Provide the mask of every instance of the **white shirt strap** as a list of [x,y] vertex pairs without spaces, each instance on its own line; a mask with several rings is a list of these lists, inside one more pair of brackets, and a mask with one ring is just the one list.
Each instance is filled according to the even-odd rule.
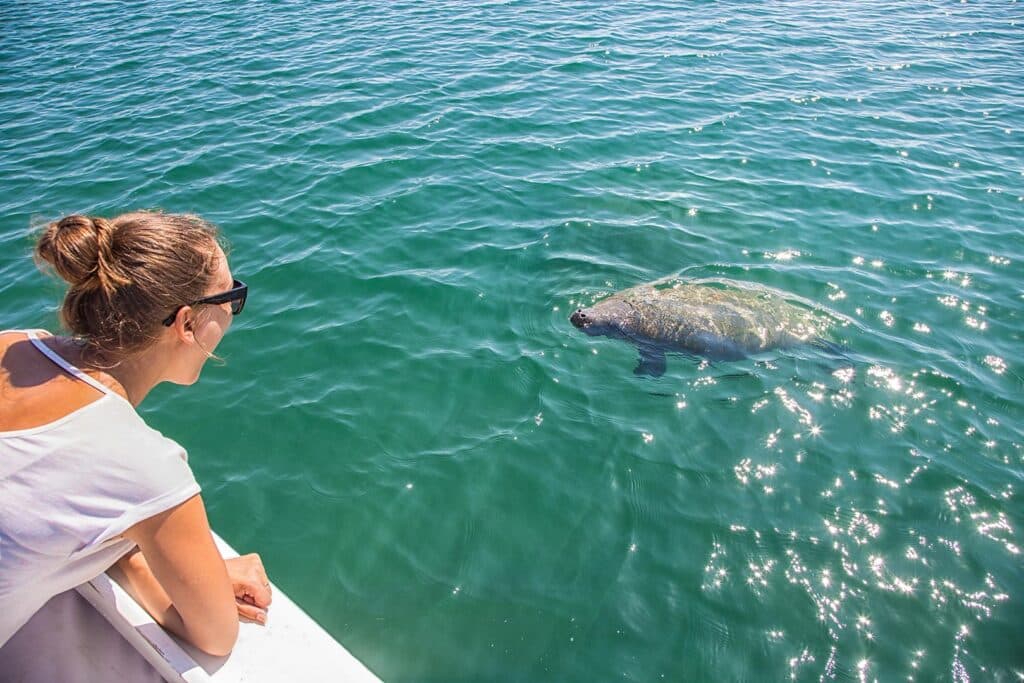
[[113,393],[112,390],[67,361],[42,342],[38,336],[34,331],[26,331],[27,336],[33,345],[42,353],[67,372],[80,380],[85,382],[105,394]]

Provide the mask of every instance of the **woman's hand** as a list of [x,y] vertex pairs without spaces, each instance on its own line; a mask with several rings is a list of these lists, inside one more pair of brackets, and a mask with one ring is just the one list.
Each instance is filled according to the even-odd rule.
[[267,610],[272,600],[270,584],[261,560],[258,554],[254,553],[234,558],[225,559],[228,575],[234,592],[236,604],[240,620],[262,624],[266,624]]

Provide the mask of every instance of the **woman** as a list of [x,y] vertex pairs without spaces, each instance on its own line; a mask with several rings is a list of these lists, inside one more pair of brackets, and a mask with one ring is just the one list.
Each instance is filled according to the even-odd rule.
[[72,336],[58,337],[36,331],[0,332],[0,646],[8,640],[46,601],[108,569],[160,624],[212,655],[227,655],[237,639],[239,617],[264,624],[271,599],[269,584],[257,554],[224,561],[216,549],[197,485],[180,446],[146,425],[135,409],[155,385],[166,381],[190,386],[244,304],[248,288],[233,278],[214,227],[196,216],[135,212],[109,220],[73,214],[45,227],[35,247],[36,261],[50,266],[69,284],[60,318]]

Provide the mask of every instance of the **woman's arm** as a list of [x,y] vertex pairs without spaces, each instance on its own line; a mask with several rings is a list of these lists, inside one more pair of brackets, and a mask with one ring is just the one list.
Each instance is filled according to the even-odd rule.
[[[224,559],[234,594],[238,616],[242,621],[262,624],[266,623],[268,608],[272,601],[272,592],[259,554],[252,554]],[[129,595],[152,615],[166,613],[171,601],[152,573],[140,549],[136,547],[120,558],[107,572]]]
[[149,612],[158,623],[210,654],[220,656],[228,654],[234,646],[238,632],[238,619],[233,590],[225,564],[214,543],[201,497],[196,495],[178,506],[142,521],[127,530],[123,535],[138,545],[142,557],[137,553],[128,555],[119,562],[126,579],[123,585]]
[[182,625],[179,617],[174,625],[166,622],[166,616],[172,604],[170,599],[152,573],[139,548],[135,547],[119,559],[107,572],[125,591],[165,628],[180,635]]

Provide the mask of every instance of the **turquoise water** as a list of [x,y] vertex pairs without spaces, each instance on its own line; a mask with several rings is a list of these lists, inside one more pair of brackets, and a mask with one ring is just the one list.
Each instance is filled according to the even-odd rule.
[[[33,270],[29,225],[73,211],[112,214],[139,206],[198,212],[220,224],[231,242],[235,275],[251,284],[250,302],[197,386],[159,388],[143,406],[148,421],[187,446],[216,530],[241,551],[260,551],[274,580],[344,645],[387,681],[1018,680],[1024,670],[1022,307],[1024,303],[1024,6],[1007,2],[734,3],[296,3],[3,4],[0,19],[0,327],[54,326],[60,287]],[[778,288],[850,319],[837,333],[849,362],[799,350],[721,364],[673,355],[662,378],[634,377],[635,351],[620,341],[585,337],[566,321],[571,310],[610,291],[663,277],[725,277]]]

